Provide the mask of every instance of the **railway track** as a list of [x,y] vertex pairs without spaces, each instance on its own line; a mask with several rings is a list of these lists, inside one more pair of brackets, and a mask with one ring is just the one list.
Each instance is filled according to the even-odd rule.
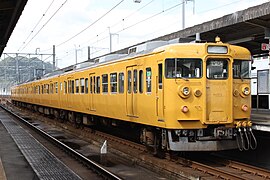
[[44,131],[40,129],[33,124],[28,122],[28,121],[16,114],[9,110],[3,106],[0,107],[9,113],[21,122],[23,123],[36,132],[57,146],[80,162],[84,165],[91,169],[92,171],[96,172],[100,176],[106,179],[114,179],[118,180],[122,179],[122,178],[109,171],[100,165],[89,159],[71,148],[55,138],[50,135]]
[[82,136],[86,138],[93,138],[97,137],[100,139],[105,139],[109,141],[110,146],[117,149],[121,151],[130,151],[132,156],[136,156],[136,160],[132,159],[137,164],[153,168],[158,171],[162,170],[162,171],[176,175],[175,177],[191,179],[241,179],[270,179],[270,171],[264,169],[241,163],[225,159],[217,158],[210,157],[206,160],[191,160],[188,158],[177,157],[171,158],[171,154],[167,154],[167,159],[159,159],[154,157],[147,153],[147,149],[145,146],[102,132],[86,128],[78,130],[71,125],[61,123],[54,120],[45,120],[51,123],[56,124],[61,127],[69,131],[73,134],[78,136]]
[[[214,157],[209,156],[207,160],[206,161],[208,162],[199,162],[192,160],[188,160],[183,158],[179,161],[182,161],[185,165],[202,172],[206,174],[209,174],[217,178],[224,179],[246,180],[251,179],[249,180],[257,179],[255,180],[262,179],[270,179],[270,172],[267,170],[238,162],[230,160],[223,159],[215,160],[215,162],[212,161],[210,166],[209,161],[213,160]],[[200,179],[209,179],[203,177]]]

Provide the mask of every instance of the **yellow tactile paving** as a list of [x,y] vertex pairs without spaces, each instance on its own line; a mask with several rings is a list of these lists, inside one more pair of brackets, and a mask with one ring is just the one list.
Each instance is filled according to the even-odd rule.
[[6,176],[5,173],[1,159],[0,157],[0,180],[6,180]]

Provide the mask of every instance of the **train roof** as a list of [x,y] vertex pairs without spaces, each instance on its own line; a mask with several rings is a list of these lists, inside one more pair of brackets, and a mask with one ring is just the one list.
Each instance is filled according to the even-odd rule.
[[[129,48],[128,53],[129,54],[109,54],[102,56],[74,65],[53,72],[45,75],[42,77],[38,79],[33,79],[28,82],[25,82],[25,84],[31,83],[31,82],[42,79],[43,80],[62,75],[66,75],[74,72],[87,70],[88,69],[105,65],[116,62],[129,60],[134,58],[137,57],[148,55],[150,55],[154,53],[158,53],[164,51],[169,48],[175,46],[205,46],[206,43],[209,44],[217,44],[215,43],[207,43],[207,42],[197,43],[194,41],[191,43],[180,43],[171,41],[152,41],[154,42],[149,42],[145,43]],[[231,46],[238,47],[238,46],[231,45]]]

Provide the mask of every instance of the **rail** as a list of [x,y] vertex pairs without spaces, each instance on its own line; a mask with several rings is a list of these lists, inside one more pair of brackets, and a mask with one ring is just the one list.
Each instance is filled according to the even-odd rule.
[[63,143],[55,138],[48,134],[44,131],[36,127],[23,118],[4,107],[5,106],[0,105],[0,107],[9,113],[34,130],[47,139],[59,147],[63,150],[71,155],[85,165],[94,171],[102,176],[106,179],[113,179],[120,180],[123,179],[114,174],[98,164],[79,153]]

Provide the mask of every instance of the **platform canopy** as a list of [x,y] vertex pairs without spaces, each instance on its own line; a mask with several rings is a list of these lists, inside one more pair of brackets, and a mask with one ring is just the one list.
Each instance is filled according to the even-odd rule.
[[0,0],[0,57],[11,35],[26,4],[28,0]]
[[[196,39],[195,38],[196,33],[200,33],[201,39],[210,42],[214,42],[216,36],[219,36],[223,42],[243,46],[247,48],[251,51],[252,55],[259,56],[268,55],[268,51],[261,51],[261,43],[269,43],[270,33],[270,2],[268,2],[263,4],[230,14],[224,16],[204,23],[200,24],[169,34],[151,40],[149,41],[164,40],[168,41],[171,40],[179,40],[179,42],[189,42]],[[122,49],[116,53],[127,53],[127,49]]]

